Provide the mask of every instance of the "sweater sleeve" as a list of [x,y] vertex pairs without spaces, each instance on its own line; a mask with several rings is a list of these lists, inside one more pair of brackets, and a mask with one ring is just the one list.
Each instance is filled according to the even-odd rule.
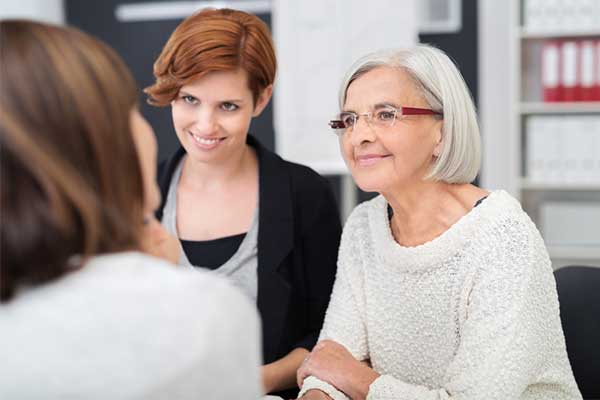
[[507,228],[509,233],[498,236],[498,241],[490,246],[486,260],[480,265],[467,300],[466,317],[461,329],[461,339],[456,355],[447,372],[444,386],[437,388],[430,388],[409,384],[389,375],[382,375],[371,384],[367,400],[517,399],[527,392],[534,398],[543,398],[544,394],[536,394],[536,390],[547,394],[555,386],[555,399],[581,399],[573,379],[568,361],[559,315],[558,302],[553,275],[546,250],[537,230],[528,224],[512,221]]
[[[360,250],[356,232],[352,229],[352,217],[346,225],[342,236],[338,260],[338,266],[330,302],[326,314],[319,340],[329,339],[345,346],[352,355],[359,360],[364,360],[368,358],[368,349],[365,323],[363,278],[361,272],[360,257],[356,252]],[[299,398],[310,389],[318,389],[326,393],[334,400],[348,400],[347,396],[328,383],[311,376],[306,378],[299,394]]]

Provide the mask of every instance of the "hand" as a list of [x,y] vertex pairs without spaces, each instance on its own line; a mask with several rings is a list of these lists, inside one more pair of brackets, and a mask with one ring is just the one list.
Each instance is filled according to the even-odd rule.
[[313,376],[332,385],[352,398],[365,398],[370,385],[379,375],[365,364],[355,359],[349,351],[343,346],[331,340],[325,340],[318,343],[310,354],[305,360],[297,372],[297,380],[300,388],[306,376]]
[[314,389],[312,389],[308,391],[298,400],[332,400],[332,398],[320,390]]
[[181,242],[178,239],[166,231],[157,219],[152,215],[146,218],[143,230],[142,250],[147,253],[156,257],[164,259],[176,265],[182,252]]

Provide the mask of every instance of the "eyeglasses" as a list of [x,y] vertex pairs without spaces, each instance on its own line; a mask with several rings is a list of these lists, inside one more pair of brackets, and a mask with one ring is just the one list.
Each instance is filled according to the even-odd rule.
[[352,130],[357,123],[360,117],[365,117],[365,121],[373,126],[384,127],[389,127],[393,126],[396,120],[408,115],[443,115],[443,113],[429,109],[409,107],[401,107],[397,108],[390,106],[386,106],[370,112],[358,114],[353,112],[343,112],[339,114],[338,119],[332,120],[329,122],[329,126],[337,133],[343,133]]

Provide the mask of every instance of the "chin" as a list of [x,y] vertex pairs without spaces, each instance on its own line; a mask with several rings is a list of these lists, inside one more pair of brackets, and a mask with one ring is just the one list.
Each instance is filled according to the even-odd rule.
[[353,174],[353,178],[358,188],[364,192],[370,192],[381,193],[382,189],[384,186],[380,179],[378,179],[372,176],[361,176],[361,174]]

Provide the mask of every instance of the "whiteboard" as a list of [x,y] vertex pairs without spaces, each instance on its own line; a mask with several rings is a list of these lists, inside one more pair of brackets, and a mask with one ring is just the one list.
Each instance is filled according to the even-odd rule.
[[304,0],[300,1],[274,0],[272,4],[272,27],[279,65],[274,94],[274,124],[276,151],[287,160],[307,165],[323,174],[345,174],[347,171],[339,150],[338,138],[327,125],[338,111],[337,96],[340,83],[347,70],[356,59],[374,50],[413,46],[418,40],[418,20],[415,0],[373,0],[369,1],[347,0]]

